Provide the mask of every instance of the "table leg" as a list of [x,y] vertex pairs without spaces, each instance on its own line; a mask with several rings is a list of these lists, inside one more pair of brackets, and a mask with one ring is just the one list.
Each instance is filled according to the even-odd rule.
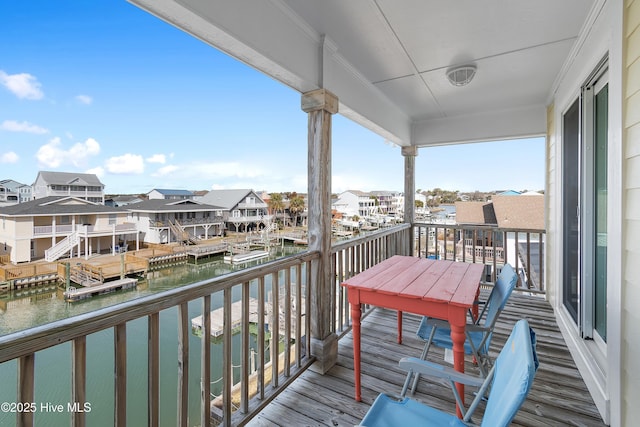
[[[453,346],[454,365],[454,369],[459,372],[464,373],[464,357],[465,327],[451,324],[451,335]],[[464,384],[456,383],[456,388],[461,398],[463,405],[464,403]],[[458,418],[462,418],[462,413],[459,407],[457,405],[456,410]]]
[[361,380],[360,376],[361,364],[360,356],[361,348],[361,305],[358,303],[351,303],[352,328],[354,359],[355,392],[355,400],[359,402],[361,401]]
[[402,330],[403,316],[403,312],[398,310],[397,315],[397,327],[398,331],[397,336],[397,340],[398,344],[402,344]]

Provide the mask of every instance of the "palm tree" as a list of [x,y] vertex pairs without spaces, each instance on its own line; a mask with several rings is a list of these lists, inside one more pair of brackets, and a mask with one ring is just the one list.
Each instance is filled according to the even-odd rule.
[[304,198],[296,193],[292,193],[289,203],[289,209],[290,213],[294,215],[294,226],[297,226],[297,220],[298,214],[304,211],[305,207]]
[[269,195],[270,197],[268,203],[269,211],[274,214],[276,218],[277,223],[277,215],[278,211],[284,211],[284,207],[285,207],[282,195],[281,193],[270,193]]

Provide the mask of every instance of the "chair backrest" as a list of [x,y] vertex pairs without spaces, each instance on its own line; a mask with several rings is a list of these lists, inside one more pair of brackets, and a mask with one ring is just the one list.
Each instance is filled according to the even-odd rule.
[[492,329],[498,317],[515,287],[518,280],[518,276],[513,268],[510,264],[505,264],[497,278],[496,283],[487,301],[487,305],[483,311],[487,313],[484,319],[483,325],[491,328]]
[[523,319],[517,322],[510,336],[495,362],[491,389],[482,421],[481,426],[508,426],[525,400],[531,388],[539,363],[536,352],[536,342],[535,333],[529,326],[528,322]]

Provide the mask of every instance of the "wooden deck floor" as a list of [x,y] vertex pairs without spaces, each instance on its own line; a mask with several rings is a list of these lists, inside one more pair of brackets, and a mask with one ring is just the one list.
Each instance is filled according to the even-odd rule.
[[[404,314],[403,346],[396,343],[396,315],[393,311],[376,309],[362,321],[362,403],[354,400],[353,350],[351,332],[339,341],[339,356],[337,364],[324,376],[309,370],[304,373],[249,423],[253,426],[353,426],[358,424],[377,395],[382,391],[399,394],[406,374],[398,368],[398,360],[407,355],[419,356],[423,343],[414,336],[419,320],[417,316]],[[537,334],[537,348],[540,364],[531,392],[512,425],[523,426],[600,426],[604,425],[580,375],[575,366],[555,321],[550,305],[539,298],[514,293],[501,316],[492,343],[492,350],[497,353],[505,341],[514,323],[521,318],[527,318]],[[449,386],[443,383],[421,379],[414,398],[451,413],[455,411],[455,403]],[[431,351],[429,359],[442,361],[442,351]],[[478,372],[467,357],[466,372],[473,373]],[[482,403],[474,416],[474,421],[479,424],[483,408]],[[471,389],[467,387],[466,404],[472,400]]]

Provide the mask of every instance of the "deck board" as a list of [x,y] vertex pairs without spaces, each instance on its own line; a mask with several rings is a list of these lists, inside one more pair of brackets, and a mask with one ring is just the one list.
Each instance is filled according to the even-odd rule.
[[[336,365],[325,376],[309,370],[302,375],[248,424],[252,426],[356,426],[380,392],[400,393],[406,374],[398,368],[397,360],[407,355],[419,356],[423,343],[414,335],[421,318],[405,313],[403,321],[403,345],[396,343],[396,312],[377,308],[362,320],[362,402],[354,401],[353,350],[351,332],[339,340],[339,353]],[[513,293],[496,327],[492,343],[492,352],[495,356],[506,340],[517,319],[527,318],[538,337],[537,351],[541,363],[530,394],[513,422],[513,426],[605,426],[572,359],[556,323],[551,306],[540,298]],[[455,403],[448,384],[430,379],[420,381],[414,398],[448,412],[455,412]],[[429,360],[442,361],[443,352],[434,347],[430,352]],[[478,372],[467,357],[465,370],[470,373]],[[484,408],[481,403],[473,419],[478,423]],[[472,400],[471,389],[467,388],[466,403]]]

